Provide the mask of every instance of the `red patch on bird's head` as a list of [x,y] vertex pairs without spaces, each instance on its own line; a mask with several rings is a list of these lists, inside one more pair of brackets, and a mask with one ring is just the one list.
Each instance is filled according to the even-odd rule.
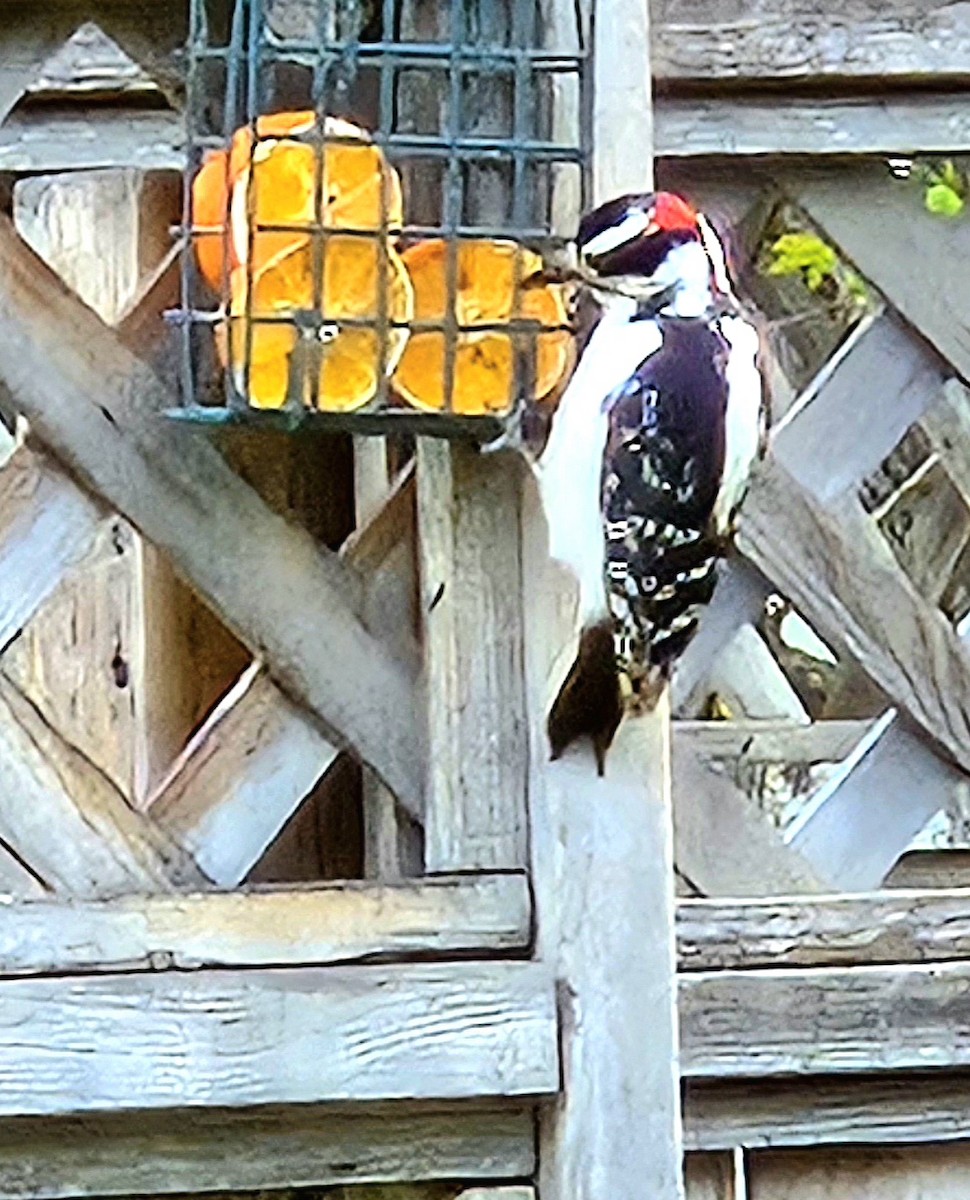
[[661,192],[656,195],[653,220],[658,228],[667,232],[684,231],[697,231],[697,213],[688,202],[678,195],[670,192]]

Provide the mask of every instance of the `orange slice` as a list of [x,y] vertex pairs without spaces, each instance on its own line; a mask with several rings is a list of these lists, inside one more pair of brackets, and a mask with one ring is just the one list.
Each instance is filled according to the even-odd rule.
[[[313,377],[318,379],[317,407],[323,411],[348,412],[364,406],[378,391],[381,367],[381,337],[378,329],[341,325],[342,319],[379,320],[381,253],[379,239],[334,235],[326,240],[320,309],[314,309],[313,246],[309,243],[289,249],[259,272],[253,283],[251,313],[247,316],[248,271],[243,265],[233,271],[229,347],[224,333],[215,340],[224,366],[231,366],[235,386],[258,409],[279,409],[295,390],[304,406],[314,404]],[[385,245],[386,319],[404,324],[413,316],[413,292],[406,269],[394,248]],[[391,374],[409,337],[407,328],[390,328],[384,347],[384,372]],[[304,333],[296,322],[301,313],[305,327],[326,323],[315,336],[310,327]],[[263,323],[258,318],[279,318],[279,322]]]
[[[195,228],[203,234],[195,239],[200,271],[215,291],[221,290],[223,274],[223,240],[220,236],[228,213],[231,231],[230,268],[248,262],[252,240],[254,269],[258,271],[285,252],[304,243],[317,220],[317,190],[321,188],[321,224],[335,229],[379,230],[384,215],[387,228],[396,232],[404,221],[400,178],[365,130],[349,122],[328,116],[324,122],[324,137],[353,139],[353,142],[325,142],[318,180],[318,146],[295,138],[312,134],[318,120],[312,111],[269,114],[258,119],[256,140],[249,125],[236,131],[230,150],[210,153],[193,182],[193,211]],[[285,230],[261,230],[262,225],[292,226]]]
[[[522,280],[542,268],[539,256],[513,242],[502,240],[473,240],[458,244],[456,318],[459,325],[499,324],[526,319],[551,328],[549,332],[519,334],[517,341],[524,347],[531,336],[535,341],[532,398],[537,400],[547,395],[564,376],[572,363],[573,343],[569,331],[556,327],[566,325],[567,314],[562,289],[553,285],[522,290],[516,312],[516,279]],[[470,330],[457,334],[451,411],[465,416],[509,412],[516,399],[516,338],[499,330]],[[446,363],[444,332],[413,332],[394,375],[395,388],[410,405],[423,410],[445,409]],[[402,255],[414,287],[416,321],[439,321],[445,318],[447,302],[447,243],[437,238],[412,247]]]

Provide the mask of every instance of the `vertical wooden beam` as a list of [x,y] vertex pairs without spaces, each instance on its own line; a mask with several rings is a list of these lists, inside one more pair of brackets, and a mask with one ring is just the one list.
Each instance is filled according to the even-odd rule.
[[[543,1109],[540,1127],[540,1194],[547,1200],[674,1200],[683,1195],[674,946],[674,883],[668,698],[653,716],[623,722],[608,759],[605,779],[598,779],[590,748],[580,745],[558,762],[550,762],[545,737],[545,713],[563,672],[563,646],[574,638],[575,582],[549,560],[544,523],[535,489],[529,489],[523,502],[524,597],[531,760],[529,799],[540,956],[555,964],[562,1010],[563,1095]],[[652,187],[652,127],[647,4],[635,0],[599,6],[594,29],[594,200]],[[548,4],[551,40],[568,36],[574,6],[561,2]],[[561,214],[566,234],[574,232],[577,213]]]
[[421,601],[424,629],[429,741],[429,772],[426,796],[426,868],[430,871],[523,866],[527,855],[526,813],[527,743],[524,722],[523,638],[521,568],[518,533],[521,464],[513,455],[483,456],[470,447],[422,438],[417,451],[418,514],[420,535]]

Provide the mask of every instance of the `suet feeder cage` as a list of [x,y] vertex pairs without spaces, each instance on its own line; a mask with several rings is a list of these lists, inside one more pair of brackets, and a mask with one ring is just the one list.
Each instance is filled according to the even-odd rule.
[[[181,420],[220,423],[494,438],[528,404],[554,393],[568,372],[572,348],[563,293],[538,279],[540,264],[563,253],[566,235],[588,190],[591,32],[573,6],[539,0],[230,0],[228,11],[209,0],[191,0],[186,89],[187,143],[181,305],[173,315],[182,343]],[[564,30],[562,8],[573,14]]]

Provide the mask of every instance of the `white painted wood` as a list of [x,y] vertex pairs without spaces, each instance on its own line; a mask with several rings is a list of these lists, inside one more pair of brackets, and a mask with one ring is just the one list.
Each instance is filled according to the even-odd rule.
[[[767,96],[662,97],[656,104],[655,121],[658,157],[683,158],[705,156],[812,155],[903,155],[919,153],[966,153],[970,146],[970,118],[957,95],[943,94],[925,96],[906,94],[896,97],[880,92],[834,99],[810,97],[792,99]],[[893,186],[887,172],[886,186]]]
[[234,696],[200,731],[150,804],[151,817],[191,854],[208,878],[221,887],[238,886],[339,754],[337,750],[301,709],[288,699],[268,676],[259,673],[238,698]]
[[33,1120],[27,1137],[22,1120],[0,1125],[0,1194],[8,1200],[67,1200],[78,1197],[187,1194],[200,1192],[237,1193],[328,1185],[451,1179],[517,1179],[531,1176],[535,1168],[534,1123],[531,1110],[507,1103],[500,1108],[477,1105],[470,1111],[452,1107],[402,1111],[358,1107],[354,1111],[309,1105],[272,1110],[264,1108],[209,1112],[196,1107],[188,1120],[184,1112],[89,1115],[79,1118]]
[[970,1101],[970,1089],[960,1073],[911,1073],[857,1078],[849,1076],[786,1080],[733,1081],[687,1082],[685,1110],[685,1144],[689,1150],[727,1149],[740,1145],[749,1147],[824,1146],[830,1145],[945,1142],[966,1139],[966,1115]]
[[[649,185],[653,172],[654,149],[652,79],[650,68],[650,27],[648,6],[640,3],[624,3],[606,12],[598,11],[594,26],[593,69],[594,103],[592,141],[594,147],[592,188],[596,203],[624,193],[641,191]],[[636,121],[630,121],[630,114],[636,114]]]
[[781,78],[856,77],[899,78],[946,76],[966,77],[970,55],[970,17],[962,4],[924,4],[914,0],[893,0],[875,7],[864,0],[848,0],[837,7],[811,0],[655,0],[652,10],[654,72],[658,79],[703,81]]
[[7,680],[0,678],[0,839],[49,889],[72,896],[90,897],[142,890],[167,892],[180,883],[200,885],[204,880],[185,855],[166,839],[166,835],[132,810],[109,780],[47,726],[40,715]]
[[0,1115],[55,1115],[110,1110],[398,1100],[438,1100],[546,1095],[556,1091],[559,1080],[554,987],[546,969],[531,963],[463,964],[213,972],[9,980],[0,984],[4,1021],[0,1030]]
[[768,967],[911,963],[970,958],[970,890],[891,890],[863,895],[755,901],[681,900],[677,908],[679,962],[681,971],[706,971]]
[[56,589],[1,658],[0,670],[60,736],[99,769],[129,801],[135,796],[137,730],[144,717],[135,659],[141,640],[137,586],[137,535],[121,518],[102,522],[89,553],[80,563],[65,572]]
[[6,647],[53,592],[67,571],[88,553],[103,517],[100,507],[43,455],[30,448],[20,447],[0,470],[0,650]]
[[970,966],[962,962],[840,968],[763,969],[685,974],[680,979],[679,1004],[682,1033],[682,1074],[695,1078],[745,1077],[957,1068],[970,1063],[967,1014]]
[[[542,1115],[539,1134],[539,1191],[545,1200],[637,1200],[645,1194],[663,1200],[683,1197],[673,919],[674,886],[670,764],[670,704],[666,695],[652,716],[623,723],[610,752],[605,779],[597,778],[590,748],[578,746],[556,763],[549,762],[545,731],[548,708],[568,666],[576,630],[576,581],[549,561],[547,529],[531,479],[522,499],[524,598],[528,718],[531,740],[529,798],[532,858],[538,909],[538,952],[555,967],[562,1005],[563,1093]],[[592,26],[594,100],[592,186],[594,203],[653,185],[652,81],[649,66],[649,17],[647,4],[620,5]],[[580,10],[558,3],[553,28],[567,26]],[[558,120],[568,121],[574,113],[568,95],[559,94]],[[557,198],[559,220],[570,191],[560,188]]]
[[425,672],[429,729],[429,778],[426,792],[425,859],[428,871],[525,865],[527,853],[525,794],[527,774],[527,737],[524,724],[522,581],[518,541],[521,464],[516,455],[480,455],[469,447],[429,438],[420,440],[417,452],[417,487],[421,566],[421,610],[424,624]]
[[0,906],[0,974],[6,976],[228,967],[321,965],[371,961],[382,958],[446,957],[472,953],[495,955],[522,952],[529,947],[532,913],[527,881],[523,875],[499,874],[468,877],[443,877],[393,885],[346,883],[243,893],[201,893],[172,896],[129,896],[107,901],[78,902],[50,901]]
[[826,1200],[835,1195],[876,1197],[883,1200],[963,1200],[970,1187],[970,1146],[955,1144],[941,1147],[925,1146],[838,1149],[831,1146],[821,1155],[806,1151],[792,1151],[782,1154],[760,1151],[751,1155],[751,1200]]
[[459,1193],[457,1200],[535,1200],[536,1193],[533,1187],[525,1185],[517,1185],[501,1187],[489,1187],[485,1186],[466,1189]]
[[[173,401],[158,380],[44,271],[8,225],[0,228],[0,250],[6,284],[0,297],[0,377],[40,437],[165,551],[251,647],[263,650],[277,679],[319,714],[328,733],[369,762],[405,804],[420,812],[422,740],[415,719],[410,675],[361,624],[354,609],[354,578],[305,533],[271,513],[207,442],[160,419],[157,411]],[[211,553],[216,540],[222,552]]]
[[870,728],[872,722],[865,720],[821,720],[806,726],[789,721],[740,719],[727,721],[711,720],[675,720],[673,727],[674,754],[682,744],[702,758],[711,760],[744,759],[754,762],[796,763],[810,765],[840,761],[850,754]]

